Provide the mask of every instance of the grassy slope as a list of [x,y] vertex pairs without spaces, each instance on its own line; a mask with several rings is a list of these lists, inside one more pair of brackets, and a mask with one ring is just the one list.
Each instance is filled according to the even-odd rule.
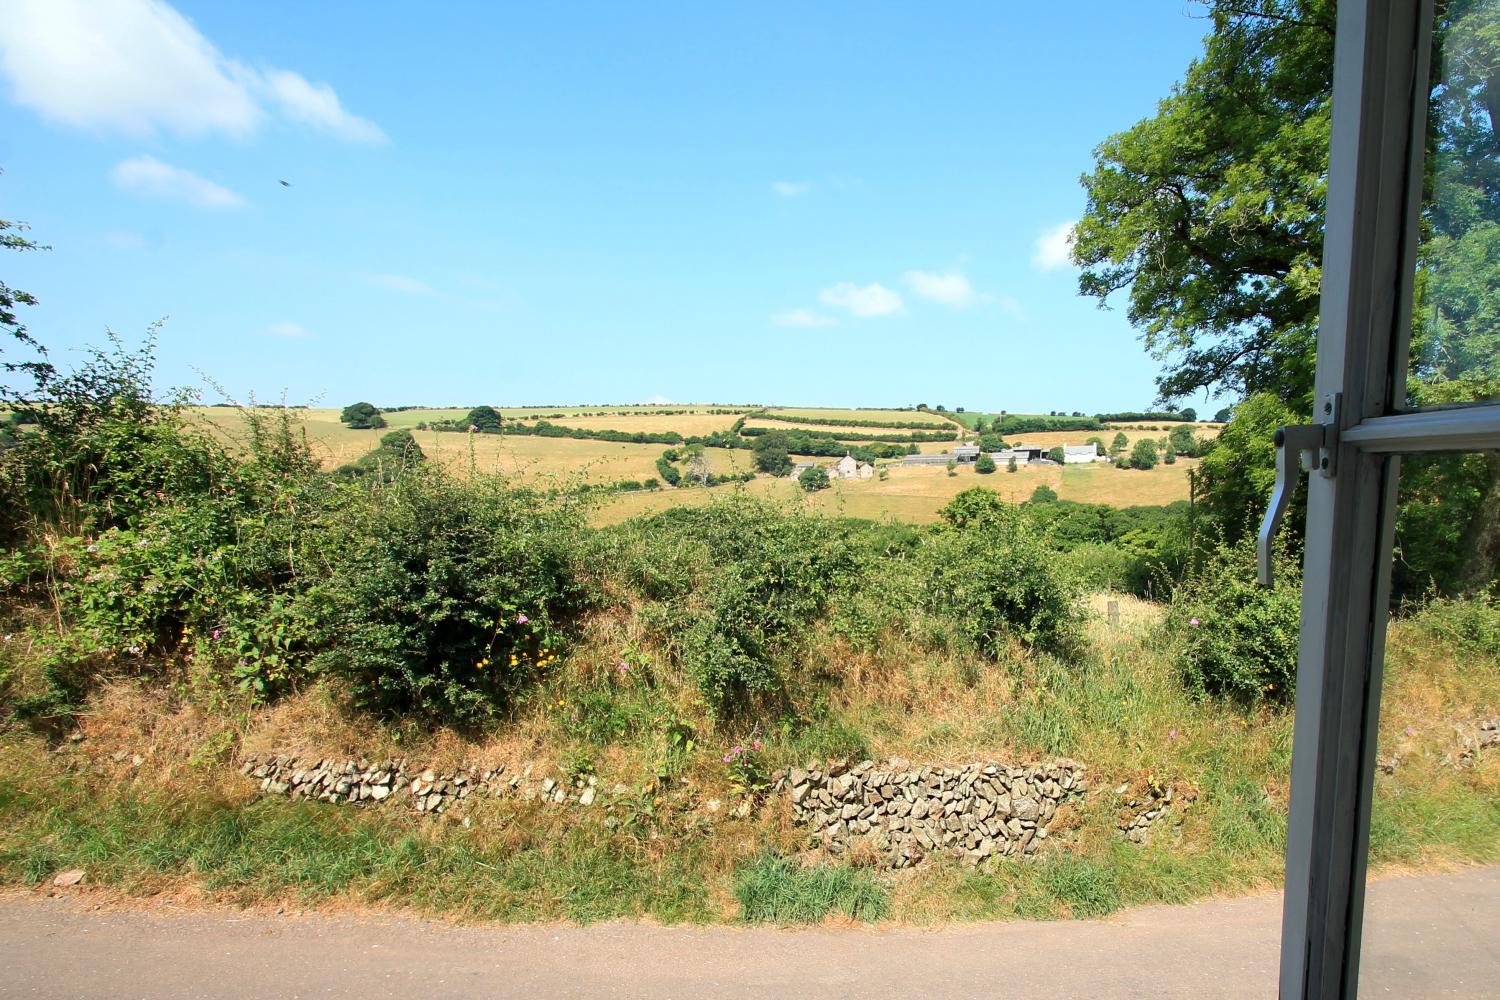
[[[985,476],[965,467],[950,477],[943,466],[892,468],[886,480],[837,481],[828,489],[807,497],[789,480],[758,479],[743,487],[753,493],[797,499],[811,507],[874,520],[892,519],[914,523],[930,523],[938,520],[938,511],[961,491],[978,485],[993,489],[1011,501],[1027,500],[1039,485],[1049,485],[1062,499],[1119,506],[1158,505],[1188,498],[1187,471],[1197,465],[1196,460],[1181,460],[1173,466],[1161,465],[1150,471],[1118,470],[1109,464],[1063,467],[1049,466],[1025,467],[1012,474],[1003,469]],[[706,503],[714,495],[742,487],[729,486],[708,490],[695,489],[619,495],[606,501],[595,516],[598,523],[617,523],[637,515],[681,505]]]
[[[813,644],[803,668],[839,677],[821,704],[803,707],[814,725],[765,734],[769,768],[851,751],[937,762],[1069,755],[1090,765],[1095,791],[1059,825],[1068,831],[1036,859],[1006,859],[975,871],[941,859],[903,874],[805,871],[769,859],[796,853],[800,837],[777,807],[750,821],[721,820],[703,829],[672,808],[675,798],[615,810],[620,825],[607,826],[602,810],[551,810],[519,802],[471,800],[469,829],[456,813],[434,821],[394,808],[356,809],[260,800],[230,766],[238,750],[281,748],[408,757],[420,761],[554,765],[580,754],[593,762],[604,782],[635,785],[655,771],[667,720],[685,718],[698,728],[701,744],[682,773],[699,798],[730,797],[722,749],[745,734],[713,730],[681,677],[658,665],[650,685],[608,667],[633,638],[629,620],[595,621],[584,641],[514,723],[487,737],[380,725],[338,711],[331,691],[316,688],[268,710],[210,711],[168,689],[120,681],[98,694],[80,723],[85,740],[55,747],[16,727],[0,733],[0,880],[31,886],[73,865],[128,895],[338,907],[390,906],[470,918],[581,921],[642,916],[668,921],[712,921],[743,916],[812,920],[833,909],[912,922],[1102,914],[1130,904],[1172,902],[1275,886],[1280,879],[1291,740],[1291,717],[1267,710],[1248,715],[1184,695],[1156,632],[1157,608],[1123,597],[1124,627],[1115,632],[1093,619],[1090,654],[1073,666],[1021,654],[1001,663],[917,656],[899,648],[854,655],[831,642]],[[1500,711],[1500,663],[1446,647],[1416,626],[1398,623],[1391,634],[1380,752],[1404,754],[1397,774],[1377,777],[1372,869],[1500,861],[1500,752],[1468,769],[1442,763],[1458,746],[1453,724]],[[1115,782],[1138,784],[1150,778],[1197,795],[1178,827],[1160,826],[1146,848],[1115,837]],[[588,741],[604,704],[625,724],[613,741]],[[119,752],[143,754],[141,767],[113,759]]]

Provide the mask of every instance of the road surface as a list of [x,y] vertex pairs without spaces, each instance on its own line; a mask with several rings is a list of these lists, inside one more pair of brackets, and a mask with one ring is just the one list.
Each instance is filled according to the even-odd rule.
[[[413,918],[344,916],[270,917],[223,911],[91,910],[83,898],[0,898],[0,997],[51,998],[409,998],[507,997],[850,998],[914,997],[995,998],[1273,997],[1280,912],[1279,895],[1136,910],[1102,921],[992,923],[931,930],[873,929],[674,928],[627,924],[569,927],[455,926]],[[1363,997],[1500,997],[1500,869],[1472,869],[1460,873],[1380,880],[1370,890],[1362,989]]]

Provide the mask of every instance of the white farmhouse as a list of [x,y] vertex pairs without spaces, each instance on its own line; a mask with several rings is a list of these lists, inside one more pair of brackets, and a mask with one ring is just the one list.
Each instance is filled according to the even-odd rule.
[[875,471],[873,466],[868,463],[859,462],[847,454],[829,469],[829,478],[848,479],[867,479],[873,477]]

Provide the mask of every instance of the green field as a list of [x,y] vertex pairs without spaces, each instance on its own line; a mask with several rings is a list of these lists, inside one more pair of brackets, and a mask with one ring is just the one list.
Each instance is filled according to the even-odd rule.
[[[330,469],[353,461],[376,447],[381,436],[392,429],[410,429],[427,457],[452,472],[499,472],[533,481],[605,483],[655,478],[664,445],[620,443],[581,439],[417,431],[418,423],[461,418],[468,410],[428,408],[385,412],[385,430],[352,430],[340,422],[338,408],[310,408],[289,411],[324,467]],[[851,516],[928,523],[955,494],[975,485],[994,489],[1009,500],[1022,501],[1044,483],[1065,499],[1122,506],[1165,504],[1188,497],[1187,473],[1196,462],[1183,460],[1147,471],[1117,470],[1110,466],[1034,467],[982,476],[965,467],[950,477],[942,467],[905,467],[888,462],[886,479],[841,482],[804,502]],[[685,405],[672,407],[617,407],[605,415],[557,418],[556,414],[588,412],[603,408],[507,408],[501,412],[518,418],[540,416],[567,427],[705,435],[730,428],[738,414],[709,412],[714,407]],[[736,486],[711,489],[688,488],[619,495],[608,500],[597,515],[602,522],[614,522],[639,513],[699,502]],[[934,431],[955,426],[939,414],[911,411],[818,408],[774,408],[771,413],[820,420],[881,420],[930,423]],[[244,412],[231,406],[199,407],[194,412],[232,447],[239,447],[245,437]],[[752,468],[749,451],[709,448],[705,453],[711,473],[728,476]],[[1113,437],[1114,430],[1045,432],[1017,436],[1016,441],[1044,447],[1081,443],[1094,436]],[[853,424],[836,425],[750,420],[748,426],[878,434],[880,429]],[[789,480],[761,477],[743,488],[759,493],[795,497],[801,494]],[[929,455],[949,451],[955,442],[922,442],[918,450]],[[1165,432],[1125,430],[1127,439],[1160,438]],[[1201,434],[1217,434],[1215,425],[1197,425]],[[902,427],[892,434],[912,433]]]

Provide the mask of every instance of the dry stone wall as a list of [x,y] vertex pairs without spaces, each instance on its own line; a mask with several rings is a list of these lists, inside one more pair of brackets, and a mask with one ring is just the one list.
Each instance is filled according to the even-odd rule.
[[[887,761],[833,762],[776,773],[770,791],[789,799],[792,818],[809,830],[809,844],[840,855],[862,842],[875,848],[890,867],[910,867],[933,855],[947,854],[974,864],[991,857],[1031,854],[1053,833],[1059,807],[1086,794],[1089,785],[1084,766],[1066,759],[1028,767],[991,762],[955,767],[913,766],[901,759]],[[532,774],[532,767],[510,772],[505,766],[417,771],[404,760],[369,760],[276,754],[246,757],[240,772],[258,782],[262,793],[333,803],[368,804],[394,800],[425,814],[441,814],[471,796],[506,797],[584,807],[604,804],[605,791],[592,774],[569,780]],[[749,797],[727,815],[743,818],[761,802]],[[707,822],[719,811],[720,802],[712,800],[697,810]],[[614,785],[608,796],[626,794],[625,785]],[[1169,803],[1154,802],[1150,812]]]
[[1019,767],[995,763],[976,763],[961,767],[913,767],[897,759],[882,765],[867,760],[851,767],[843,764],[794,769],[778,777],[777,788],[789,790],[794,819],[810,828],[814,840],[833,853],[843,853],[857,838],[869,838],[895,868],[913,866],[932,853],[947,852],[975,864],[992,856],[1032,853],[1050,834],[1058,806],[1088,790],[1084,767],[1066,759],[1042,766]]
[[482,770],[476,767],[445,772],[427,769],[415,774],[409,773],[405,760],[378,761],[278,754],[246,757],[240,772],[258,781],[263,793],[334,803],[378,802],[394,797],[410,803],[417,812],[441,814],[453,804],[476,794],[496,797],[511,796],[560,804],[593,805],[599,793],[597,779],[591,775],[570,781],[532,775],[532,767],[508,774],[504,765]]

